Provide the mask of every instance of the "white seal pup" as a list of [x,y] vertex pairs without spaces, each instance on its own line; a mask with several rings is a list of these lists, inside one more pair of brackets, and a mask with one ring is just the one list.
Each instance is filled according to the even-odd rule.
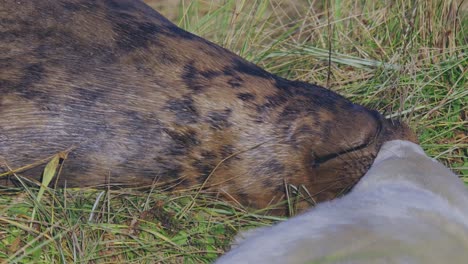
[[350,193],[339,199],[323,203],[303,214],[273,226],[254,230],[235,248],[220,258],[216,263],[220,264],[233,263],[251,264],[270,263],[439,263],[468,263],[468,191],[460,179],[446,167],[427,156],[419,146],[408,141],[394,140],[384,144],[370,169]]

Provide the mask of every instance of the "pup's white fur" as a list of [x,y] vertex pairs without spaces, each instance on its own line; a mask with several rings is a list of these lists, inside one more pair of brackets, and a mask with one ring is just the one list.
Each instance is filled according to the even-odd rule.
[[340,199],[320,204],[315,208],[301,215],[271,227],[258,229],[237,247],[219,259],[217,264],[232,263],[240,264],[281,263],[439,263],[468,263],[468,191],[458,177],[440,163],[426,156],[422,149],[417,145],[407,141],[396,140],[385,143],[381,149],[371,168],[349,194]]

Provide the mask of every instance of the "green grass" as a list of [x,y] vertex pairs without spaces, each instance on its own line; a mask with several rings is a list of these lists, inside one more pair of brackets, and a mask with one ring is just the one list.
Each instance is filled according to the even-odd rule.
[[[303,1],[257,0],[253,1],[211,0],[176,1],[166,0],[151,3],[178,25],[225,47],[270,71],[286,78],[311,82],[326,86],[358,103],[377,109],[389,116],[406,120],[418,133],[420,142],[426,152],[450,167],[468,182],[468,138],[467,134],[468,70],[468,4],[461,1],[413,1],[395,0],[390,4],[386,1]],[[38,199],[38,190],[29,188],[0,189],[0,262],[37,263],[210,263],[221,253],[237,230],[271,223],[280,219],[227,204],[213,197],[199,196],[190,191],[167,195],[156,190],[144,193],[133,190],[45,190],[44,195]]]

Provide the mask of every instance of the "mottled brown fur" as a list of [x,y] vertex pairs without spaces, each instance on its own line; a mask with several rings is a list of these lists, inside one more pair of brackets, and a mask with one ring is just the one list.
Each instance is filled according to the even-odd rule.
[[[0,6],[0,160],[0,173],[26,165],[74,146],[57,181],[62,186],[100,186],[104,185],[145,186],[156,182],[165,184],[168,189],[186,188],[203,183],[213,171],[205,186],[209,190],[222,193],[248,206],[263,207],[284,197],[284,183],[305,186],[317,201],[333,198],[345,188],[355,183],[367,170],[383,142],[394,139],[416,140],[405,125],[384,119],[377,113],[355,104],[324,88],[302,82],[286,80],[271,74],[216,45],[181,29],[141,2],[128,0],[110,0],[92,1],[70,0],[65,1],[47,0],[35,1],[5,0]],[[20,173],[38,180],[43,165]]]

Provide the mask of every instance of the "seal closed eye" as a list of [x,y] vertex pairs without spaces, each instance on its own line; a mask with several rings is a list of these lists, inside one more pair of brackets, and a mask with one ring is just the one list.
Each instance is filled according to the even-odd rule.
[[382,124],[381,117],[379,113],[375,111],[371,111],[371,113],[374,117],[377,123],[376,126],[376,131],[374,136],[364,139],[367,140],[358,145],[353,146],[349,146],[349,147],[341,151],[335,153],[331,153],[323,156],[318,157],[314,157],[314,167],[319,167],[321,163],[322,164],[326,162],[339,157],[342,155],[349,154],[353,152],[365,149],[368,146],[373,143],[373,140],[377,139],[382,131]]
[[[140,1],[120,0],[93,1],[73,0],[14,1],[6,0],[1,6],[3,32],[0,44],[0,136],[1,174],[30,164],[72,147],[58,181],[59,186],[77,187],[92,186],[147,186],[157,183],[169,190],[188,188],[202,184],[209,191],[222,194],[247,206],[264,207],[283,198],[285,183],[305,186],[317,201],[330,199],[353,184],[365,173],[383,142],[394,139],[416,140],[411,131],[403,124],[386,120],[374,112],[353,103],[325,88],[303,82],[287,80],[269,73],[229,51],[179,28]],[[39,179],[44,165],[17,172],[30,178]]]

